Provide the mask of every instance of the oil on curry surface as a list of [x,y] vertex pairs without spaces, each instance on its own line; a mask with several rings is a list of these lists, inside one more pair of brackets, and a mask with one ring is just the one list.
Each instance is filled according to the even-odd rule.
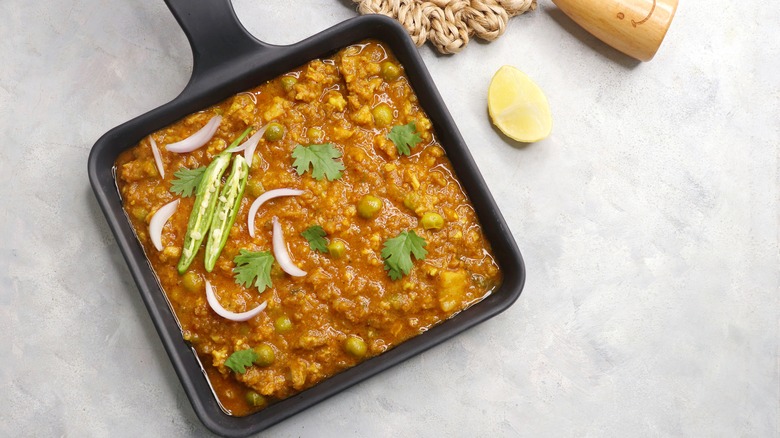
[[[180,324],[184,339],[195,348],[223,408],[232,415],[245,415],[297,393],[372,356],[376,356],[461,311],[490,293],[500,283],[500,274],[473,210],[399,63],[380,42],[369,41],[346,48],[327,59],[314,60],[296,70],[226,100],[156,132],[121,154],[116,163],[117,182],[126,213]],[[204,265],[205,241],[190,255],[183,249],[196,207],[198,176],[220,156],[245,153],[248,171],[234,209],[228,205],[213,216],[232,216],[221,221],[227,236],[209,271]],[[166,147],[200,132],[216,115],[222,117],[213,135],[202,147],[189,152],[171,152]],[[161,206],[181,199],[159,235],[161,251],[152,242],[155,232],[149,224]],[[243,134],[258,142],[252,153],[224,151]],[[262,305],[266,308],[243,322],[220,317],[215,306],[234,316]],[[216,194],[228,191],[230,169],[214,181]],[[250,218],[250,207],[264,194],[297,193],[268,198]],[[181,273],[176,269],[188,254],[193,260]],[[210,305],[205,290],[213,292],[217,306]],[[158,162],[151,145],[159,146]],[[283,240],[275,248],[274,238]]]

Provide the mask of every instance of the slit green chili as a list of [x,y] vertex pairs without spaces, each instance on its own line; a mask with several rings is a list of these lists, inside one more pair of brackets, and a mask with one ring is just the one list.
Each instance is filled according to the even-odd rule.
[[194,259],[201,244],[211,224],[213,215],[218,198],[218,194],[222,176],[230,163],[230,154],[219,154],[207,167],[196,190],[196,197],[188,223],[183,246],[182,254],[177,267],[179,274],[184,274]]
[[[180,275],[185,273],[197,254],[199,248],[212,224],[217,202],[221,195],[220,187],[221,179],[229,164],[231,155],[230,149],[239,144],[241,140],[245,138],[253,128],[249,127],[221,153],[215,157],[206,169],[196,190],[196,197],[188,223],[181,256],[177,268]],[[240,205],[241,196],[246,182],[246,175],[241,190],[236,202]],[[217,257],[224,244],[224,240],[217,252]],[[244,160],[244,168],[247,165]]]
[[212,271],[220,254],[226,243],[230,229],[234,223],[241,204],[242,198],[248,180],[248,166],[245,160],[240,154],[234,158],[231,171],[219,195],[208,235],[205,252],[205,266],[207,273]]

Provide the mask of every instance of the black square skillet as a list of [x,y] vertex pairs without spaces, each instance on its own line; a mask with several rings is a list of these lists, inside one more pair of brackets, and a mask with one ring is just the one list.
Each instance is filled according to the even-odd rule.
[[[403,28],[395,21],[380,15],[353,18],[291,46],[275,46],[261,42],[248,33],[238,20],[229,0],[164,0],[187,36],[193,51],[194,64],[190,81],[180,95],[170,102],[110,130],[95,143],[88,158],[88,174],[94,193],[119,246],[157,331],[197,415],[210,430],[224,436],[245,436],[260,431],[408,358],[444,341],[508,308],[520,296],[525,280],[525,269],[521,255],[503,218],[415,47]],[[193,349],[183,340],[181,330],[123,210],[114,175],[114,161],[121,152],[135,145],[145,136],[232,95],[265,82],[314,59],[328,56],[345,47],[366,39],[376,39],[386,44],[404,67],[410,82],[430,120],[463,188],[471,200],[503,275],[502,284],[484,300],[446,321],[382,354],[334,376],[303,392],[274,404],[252,415],[241,417],[230,416],[220,408]]]

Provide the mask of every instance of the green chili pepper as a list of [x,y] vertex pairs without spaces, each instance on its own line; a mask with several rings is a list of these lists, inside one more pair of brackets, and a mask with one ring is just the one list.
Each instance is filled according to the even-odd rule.
[[234,159],[231,171],[220,193],[208,234],[205,252],[205,267],[208,272],[212,271],[220,254],[226,243],[230,229],[234,223],[241,204],[242,198],[247,182],[249,168],[243,156],[237,155]]
[[229,152],[233,148],[237,146],[249,133],[253,128],[251,125],[250,127],[246,128],[246,130],[242,132],[242,134],[231,143],[223,152],[224,153]]
[[[191,214],[189,219],[182,252],[177,268],[180,275],[185,273],[195,257],[199,248],[211,226],[218,198],[222,195],[218,195],[222,176],[230,163],[231,153],[223,153],[216,156],[206,169],[196,191],[196,197]],[[253,127],[249,127],[225,149],[228,151],[235,146],[248,135]],[[239,204],[246,181],[246,176],[244,176],[244,182],[241,186],[241,192],[238,197]],[[224,245],[225,237],[218,251],[217,256]],[[227,229],[229,229],[235,218],[235,213]]]
[[219,154],[207,167],[196,190],[196,197],[188,223],[181,257],[177,267],[179,274],[184,274],[194,259],[201,244],[210,226],[217,201],[221,178],[230,163],[230,154]]

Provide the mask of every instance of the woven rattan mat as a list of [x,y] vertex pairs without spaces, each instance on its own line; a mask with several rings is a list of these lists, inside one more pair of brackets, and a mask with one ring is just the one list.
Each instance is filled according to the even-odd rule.
[[422,45],[429,40],[439,52],[446,54],[456,53],[466,46],[472,36],[488,41],[492,41],[502,35],[505,30],[509,18],[536,8],[536,0],[359,0],[353,0],[358,6],[358,11],[362,14],[382,14],[398,20],[407,30],[417,46]]

